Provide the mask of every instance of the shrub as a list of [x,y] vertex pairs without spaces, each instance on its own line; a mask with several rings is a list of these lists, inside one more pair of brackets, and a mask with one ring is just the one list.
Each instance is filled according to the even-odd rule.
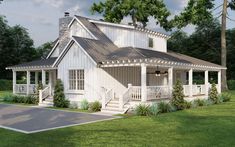
[[7,94],[7,95],[2,96],[4,102],[13,102],[13,96],[15,95],[11,94]]
[[209,93],[209,98],[212,102],[216,104],[219,103],[218,94],[217,87],[216,89],[216,85],[217,84],[213,83]]
[[12,90],[12,81],[10,80],[0,79],[0,91]]
[[209,99],[208,98],[205,102],[207,107],[208,106],[213,105],[213,101],[212,101]]
[[74,109],[78,109],[78,105],[77,102],[71,102],[69,106],[69,108]]
[[24,103],[29,104],[37,104],[38,102],[37,97],[35,96],[29,95],[31,96],[25,96],[24,101]]
[[150,110],[150,114],[154,116],[157,116],[158,112],[159,114],[158,104],[157,103],[153,103],[149,108]]
[[161,101],[158,105],[159,112],[162,113],[167,113],[172,111],[172,107],[171,107],[170,103],[165,102]]
[[194,105],[197,106],[205,106],[206,105],[206,101],[201,99],[197,99],[193,101]]
[[89,106],[89,104],[87,100],[85,99],[81,101],[80,108],[83,110],[88,110]]
[[228,82],[228,86],[229,90],[235,90],[235,80],[229,80]]
[[231,100],[231,94],[227,93],[223,93],[219,95],[219,100],[222,102],[227,102]]
[[190,109],[192,107],[192,103],[187,101],[185,101],[184,104],[184,108],[186,109]]
[[54,105],[55,107],[68,108],[69,106],[69,102],[70,104],[69,100],[66,100],[65,98],[64,91],[64,87],[62,82],[59,78],[56,82],[54,93],[54,100],[53,98]]
[[101,103],[99,101],[95,101],[95,102],[90,103],[89,108],[90,111],[96,112],[101,110]]
[[178,79],[173,89],[172,96],[172,98],[171,102],[174,107],[178,110],[180,110],[184,109],[185,105],[184,97],[183,88],[183,87],[180,81]]
[[151,114],[149,105],[143,104],[139,104],[135,109],[135,114],[139,116],[149,116]]

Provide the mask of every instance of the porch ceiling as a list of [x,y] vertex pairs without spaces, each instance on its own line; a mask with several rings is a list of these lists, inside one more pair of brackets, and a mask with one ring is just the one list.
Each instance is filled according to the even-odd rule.
[[12,66],[7,67],[6,69],[19,70],[35,70],[39,69],[37,70],[46,69],[55,69],[52,66],[55,61],[56,61],[57,57],[52,57],[52,58],[37,60],[29,62],[23,63],[18,65]]

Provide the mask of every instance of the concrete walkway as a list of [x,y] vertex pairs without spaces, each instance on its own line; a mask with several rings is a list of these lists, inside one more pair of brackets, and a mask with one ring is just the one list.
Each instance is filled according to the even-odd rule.
[[0,104],[0,128],[3,128],[12,130],[24,133],[33,133],[50,130],[60,128],[79,125],[84,124],[101,121],[114,119],[119,117],[105,115],[101,115],[85,113],[71,112],[58,110],[54,110],[45,108],[40,108],[21,106],[12,105],[4,104]]

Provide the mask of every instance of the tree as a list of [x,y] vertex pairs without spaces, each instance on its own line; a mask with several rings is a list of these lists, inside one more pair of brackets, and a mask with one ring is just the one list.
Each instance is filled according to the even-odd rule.
[[185,98],[183,91],[183,87],[180,81],[178,80],[177,80],[175,85],[174,86],[172,94],[171,104],[172,102],[173,106],[175,106],[177,110],[183,110],[185,107],[185,103],[184,96]]
[[[221,25],[221,65],[225,67],[227,67],[227,54],[226,37],[226,24],[227,22],[226,23],[227,18],[231,19],[227,16],[227,9],[228,7],[232,9],[230,10],[235,10],[235,0],[231,0],[231,2],[229,2],[226,0],[224,0],[223,3],[223,7],[221,17],[222,15],[221,20],[222,24]],[[222,70],[221,77],[222,75],[222,90],[226,90],[228,89],[227,82],[227,74],[226,70]]]
[[64,87],[62,82],[59,78],[56,82],[54,93],[54,97],[53,99],[54,105],[55,107],[68,108],[69,106],[70,101],[69,103],[69,101],[65,99],[64,91]]
[[12,27],[8,25],[6,20],[5,18],[0,16],[0,56],[1,54],[0,63],[0,78],[6,78],[10,79],[12,74],[11,75],[11,71],[9,71],[5,70],[6,67],[30,61],[38,57],[35,49],[34,46],[33,41],[30,37],[26,29],[18,25]]
[[148,20],[149,17],[151,16],[155,18],[157,24],[159,23],[161,27],[162,27],[166,30],[170,30],[172,26],[171,26],[167,19],[169,15],[170,17],[170,13],[167,9],[163,1],[164,0],[154,0],[156,1],[150,0],[134,0],[136,1],[130,0],[107,0],[104,2],[99,2],[97,5],[95,2],[91,8],[92,15],[93,14],[97,12],[98,13],[103,14],[104,20],[109,22],[120,23],[123,19],[123,18],[127,16],[131,16],[133,25],[136,27],[137,23],[141,23],[143,27],[146,27]]
[[219,103],[218,90],[217,92],[216,84],[214,83],[212,83],[212,86],[209,93],[209,98],[212,102],[216,104]]
[[40,46],[36,48],[37,54],[37,56],[43,59],[46,59],[47,56],[53,47],[53,42],[47,42],[45,43]]

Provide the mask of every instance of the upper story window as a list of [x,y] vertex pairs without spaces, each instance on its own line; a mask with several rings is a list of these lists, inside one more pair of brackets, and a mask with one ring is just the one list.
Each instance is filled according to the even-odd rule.
[[84,90],[84,70],[69,70],[69,90]]
[[151,48],[153,48],[154,44],[153,38],[149,38],[149,41],[148,46]]

